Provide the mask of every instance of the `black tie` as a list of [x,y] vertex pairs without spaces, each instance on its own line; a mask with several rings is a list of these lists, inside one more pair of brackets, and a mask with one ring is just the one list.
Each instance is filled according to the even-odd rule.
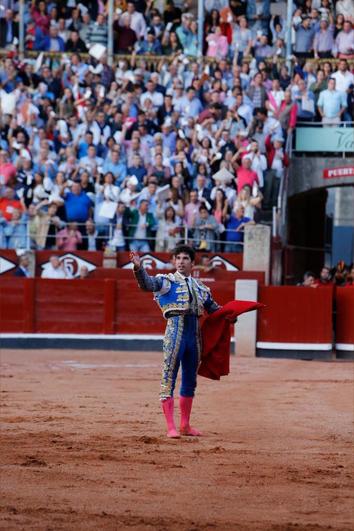
[[192,303],[193,299],[193,295],[191,290],[190,281],[190,280],[187,276],[186,281],[189,294],[189,302]]

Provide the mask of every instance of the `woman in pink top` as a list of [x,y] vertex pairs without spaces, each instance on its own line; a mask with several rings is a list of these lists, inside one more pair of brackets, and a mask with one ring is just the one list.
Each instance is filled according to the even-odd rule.
[[31,10],[31,14],[32,18],[36,25],[45,35],[48,34],[50,22],[50,18],[47,13],[46,2],[41,0],[36,7],[36,2],[32,2]]
[[255,171],[251,170],[252,161],[250,157],[247,155],[242,158],[241,166],[237,170],[237,192],[239,193],[245,185],[249,185],[252,190],[252,188],[254,183],[258,183],[256,184],[259,185],[258,175]]
[[58,232],[56,237],[57,247],[59,250],[68,251],[68,252],[72,251],[76,251],[78,247],[82,242],[82,236],[77,227],[77,223],[73,222],[69,223],[67,227]]
[[227,56],[228,50],[228,43],[227,38],[222,34],[220,26],[217,26],[214,33],[209,34],[206,39],[207,43],[208,43],[207,56],[212,57],[223,58]]
[[226,220],[228,212],[228,201],[225,193],[222,189],[218,188],[216,192],[213,208],[213,214],[216,220],[219,224],[223,224]]

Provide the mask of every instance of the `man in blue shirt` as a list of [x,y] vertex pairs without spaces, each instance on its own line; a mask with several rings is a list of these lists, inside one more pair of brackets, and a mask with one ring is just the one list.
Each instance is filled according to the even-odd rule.
[[183,98],[183,105],[181,111],[182,116],[185,118],[196,118],[200,114],[203,109],[203,106],[200,100],[196,95],[195,89],[192,86],[187,89],[187,94]]
[[240,206],[231,215],[226,225],[226,241],[225,245],[224,252],[243,252],[244,227],[248,224],[256,224],[249,218],[244,216],[244,207]]
[[328,80],[328,88],[320,92],[318,103],[318,109],[320,114],[322,118],[322,123],[327,124],[339,124],[341,120],[342,115],[345,111],[347,107],[347,102],[346,93],[336,90],[336,81],[333,77]]
[[103,166],[103,174],[110,172],[114,175],[115,179],[115,185],[120,186],[127,175],[127,167],[125,163],[120,159],[120,145],[116,145],[112,147],[111,154],[110,158],[106,159]]
[[90,216],[92,208],[92,203],[88,196],[83,192],[79,183],[74,182],[71,189],[71,192],[68,192],[65,197],[65,207],[67,219],[68,223],[74,221],[81,224],[85,223]]
[[306,58],[313,57],[314,36],[319,27],[318,22],[312,25],[310,17],[306,16],[299,25],[293,25],[296,33],[294,50],[297,57]]

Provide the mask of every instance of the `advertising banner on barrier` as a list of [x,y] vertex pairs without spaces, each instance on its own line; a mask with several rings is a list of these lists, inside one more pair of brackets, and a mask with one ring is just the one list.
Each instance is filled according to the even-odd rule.
[[354,141],[353,128],[349,127],[296,127],[296,145],[295,150],[305,152],[354,152]]
[[[75,278],[79,276],[80,267],[86,266],[90,275],[97,268],[114,268],[131,269],[131,265],[128,252],[120,252],[108,257],[102,252],[98,251],[76,251],[68,253],[57,251],[44,251],[35,251],[36,267],[36,276],[40,277],[43,270],[48,266],[49,262],[50,256],[55,255],[59,256],[70,278]],[[202,253],[209,257],[208,268],[211,268],[228,271],[235,272],[242,270],[242,261],[243,257],[242,253]],[[145,268],[157,270],[167,270],[172,268],[171,257],[169,253],[151,253],[142,253],[142,262]],[[12,276],[18,264],[19,258],[14,250],[0,250],[0,275],[8,276]],[[197,254],[196,260],[196,264],[200,263],[201,254]]]

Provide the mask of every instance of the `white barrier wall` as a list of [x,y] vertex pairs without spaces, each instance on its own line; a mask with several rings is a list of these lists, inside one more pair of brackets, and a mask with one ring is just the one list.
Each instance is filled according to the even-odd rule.
[[[257,311],[252,311],[240,315],[235,326],[235,354],[239,356],[255,357],[256,353],[257,316]],[[235,300],[258,301],[258,280],[236,280],[235,285]]]

